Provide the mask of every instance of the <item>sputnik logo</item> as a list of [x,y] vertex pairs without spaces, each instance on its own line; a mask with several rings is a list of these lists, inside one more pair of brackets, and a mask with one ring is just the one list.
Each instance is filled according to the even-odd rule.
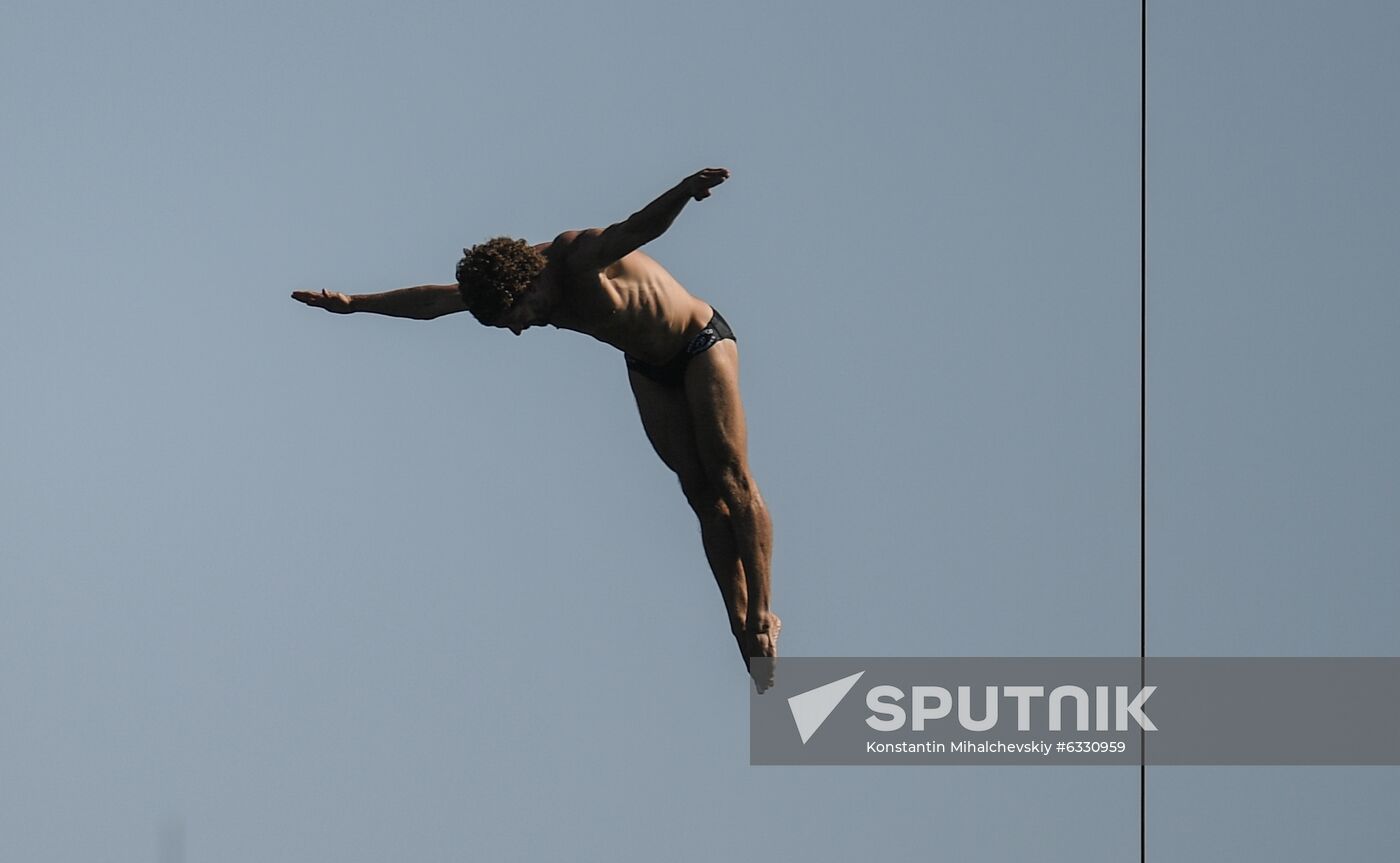
[[857,673],[788,698],[788,703],[803,744],[806,744],[846,696],[865,672],[861,671]]

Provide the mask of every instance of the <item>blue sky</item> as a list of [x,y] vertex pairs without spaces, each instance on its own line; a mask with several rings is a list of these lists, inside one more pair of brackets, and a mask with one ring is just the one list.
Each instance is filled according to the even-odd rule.
[[[1138,7],[1136,3],[602,4],[14,3],[0,32],[5,315],[0,315],[0,478],[0,860],[157,860],[177,823],[192,861],[704,859],[740,852],[816,861],[887,855],[1123,861],[1137,851],[1137,771],[1117,769],[763,769],[747,767],[746,688],[684,499],[645,443],[618,356],[593,341],[553,330],[515,339],[459,315],[429,323],[319,314],[287,299],[298,288],[365,292],[450,279],[461,247],[502,232],[536,239],[621,219],[693,169],[724,164],[734,176],[648,250],[724,313],[740,337],[753,462],[776,523],[775,602],[792,655],[1134,655],[1138,637]],[[1397,12],[1385,3],[1154,3],[1149,66],[1149,637],[1155,655],[1396,655],[1400,575],[1396,262]],[[1400,783],[1392,769],[1157,769],[1149,774],[1149,841],[1155,860],[1374,858],[1400,840],[1390,809]]]

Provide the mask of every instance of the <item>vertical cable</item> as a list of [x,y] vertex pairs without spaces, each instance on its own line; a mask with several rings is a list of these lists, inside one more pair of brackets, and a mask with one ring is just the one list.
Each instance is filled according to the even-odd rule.
[[[1140,474],[1139,479],[1140,493],[1139,508],[1140,520],[1139,565],[1140,573],[1140,681],[1144,683],[1147,648],[1146,574],[1147,564],[1147,263],[1147,0],[1140,1],[1140,297]],[[1140,860],[1145,863],[1147,856],[1145,730],[1140,728],[1140,773],[1139,778]]]

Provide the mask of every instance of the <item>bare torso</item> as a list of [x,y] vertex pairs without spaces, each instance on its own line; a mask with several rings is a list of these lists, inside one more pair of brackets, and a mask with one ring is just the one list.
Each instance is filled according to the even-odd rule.
[[663,364],[682,350],[687,339],[700,331],[709,321],[713,311],[708,304],[692,295],[660,264],[642,251],[633,251],[599,271],[574,272],[564,265],[560,240],[537,247],[550,262],[540,277],[540,288],[559,297],[550,314],[549,324],[589,335],[648,363]]

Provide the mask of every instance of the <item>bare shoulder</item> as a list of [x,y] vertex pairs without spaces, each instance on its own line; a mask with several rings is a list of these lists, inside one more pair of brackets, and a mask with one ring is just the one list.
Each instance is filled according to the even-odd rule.
[[592,272],[602,269],[601,248],[605,231],[596,227],[566,231],[558,235],[548,246],[546,257],[563,265],[569,270],[577,272]]
[[551,242],[547,245],[549,254],[567,256],[596,239],[602,233],[597,227],[578,230],[569,230],[561,233]]

